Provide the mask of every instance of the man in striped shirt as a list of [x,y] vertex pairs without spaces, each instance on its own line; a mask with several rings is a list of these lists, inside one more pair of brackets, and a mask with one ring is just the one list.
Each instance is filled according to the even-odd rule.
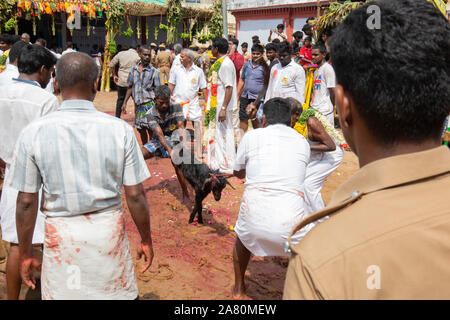
[[98,68],[92,58],[83,53],[68,53],[59,60],[56,69],[56,89],[60,90],[63,102],[57,111],[32,123],[23,130],[16,145],[14,158],[6,184],[19,190],[16,215],[21,265],[21,275],[24,282],[34,290],[35,284],[33,269],[39,268],[39,264],[31,252],[31,241],[38,205],[38,191],[43,184],[43,198],[41,209],[45,216],[45,230],[41,283],[42,299],[137,299],[138,292],[133,263],[125,228],[121,199],[121,188],[123,184],[129,210],[142,238],[141,245],[138,251],[138,258],[144,256],[146,261],[141,271],[145,272],[150,267],[153,257],[149,211],[141,183],[150,176],[132,128],[122,120],[97,111],[93,103],[98,81]]

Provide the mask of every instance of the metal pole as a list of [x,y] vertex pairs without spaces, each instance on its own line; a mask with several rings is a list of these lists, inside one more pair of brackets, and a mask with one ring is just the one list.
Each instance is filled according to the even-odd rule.
[[320,16],[320,0],[317,0],[317,18],[321,17]]
[[222,0],[222,6],[223,24],[223,34],[224,38],[228,40],[228,31],[227,14],[227,2],[226,0]]

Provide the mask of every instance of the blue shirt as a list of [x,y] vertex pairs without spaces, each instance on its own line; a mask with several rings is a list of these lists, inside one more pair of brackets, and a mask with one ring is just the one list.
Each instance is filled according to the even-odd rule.
[[249,60],[244,66],[242,70],[241,77],[245,82],[244,87],[243,93],[242,93],[241,97],[249,99],[256,99],[263,88],[264,84],[264,69],[261,65],[253,66],[252,60]]

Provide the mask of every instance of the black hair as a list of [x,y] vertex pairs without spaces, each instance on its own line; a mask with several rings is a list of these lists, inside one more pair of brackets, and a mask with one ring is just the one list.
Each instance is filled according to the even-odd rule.
[[[450,24],[430,2],[419,0],[375,0],[355,10],[339,25],[330,39],[331,55],[338,82],[351,95],[359,114],[376,139],[387,146],[403,141],[413,141],[418,142],[440,137],[444,121],[450,112]],[[370,14],[366,11],[369,5],[378,5],[381,16],[381,28],[368,29],[367,24]]]
[[255,35],[253,37],[252,35],[252,40],[259,40],[259,36]]
[[315,20],[317,18],[313,17],[308,17],[306,21],[306,23],[307,23],[312,20]]
[[18,59],[22,50],[27,44],[26,42],[22,41],[18,41],[12,46],[10,51],[9,56],[10,63],[12,63],[16,61],[16,59]]
[[257,51],[263,54],[264,52],[264,46],[263,46],[260,44],[256,44],[252,46],[251,51],[254,52],[252,51]]
[[12,38],[12,42],[10,43],[14,44],[19,41],[21,41],[21,36],[17,35],[12,35],[11,38]]
[[161,85],[155,88],[155,98],[158,97],[164,99],[170,99],[171,93],[171,92],[170,88],[166,85]]
[[278,39],[275,39],[271,42],[277,44],[281,43],[281,41],[277,38]]
[[283,29],[284,31],[284,25],[282,24],[278,24],[277,27],[277,29]]
[[327,35],[329,37],[331,36],[333,32],[332,33],[332,29],[328,28],[327,28],[323,31],[322,35]]
[[218,49],[219,53],[224,54],[226,54],[228,51],[229,47],[228,42],[225,38],[220,37],[216,37],[218,38],[213,39],[213,43],[212,46]]
[[146,44],[145,45],[141,45],[139,48],[140,50],[144,49],[145,50],[151,51],[152,49],[150,45]]
[[326,47],[323,42],[320,42],[312,46],[312,49],[317,49],[321,52],[319,53],[326,54],[327,52],[327,51]]
[[267,45],[266,43],[265,50],[267,51],[271,51],[269,50],[276,51],[277,51],[277,45],[273,43],[268,43]]
[[29,75],[35,73],[43,66],[48,69],[49,69],[55,65],[57,61],[56,57],[50,51],[43,47],[35,44],[28,44],[22,48],[18,60],[18,69],[20,73],[28,74]]
[[291,117],[291,108],[288,100],[283,98],[277,97],[278,98],[273,98],[269,100],[264,104],[263,108],[263,112],[266,117],[267,122],[271,125],[276,124],[284,124],[290,127]]
[[303,32],[305,32],[313,28],[312,27],[312,26],[308,24],[305,24],[302,29]]
[[69,42],[66,43],[66,47],[69,48],[74,48],[74,44],[73,43],[69,41]]
[[6,34],[1,34],[0,37],[0,42],[3,42],[7,44],[13,44],[13,42],[12,35],[8,34],[4,33]]
[[303,40],[308,41],[312,42],[312,37],[310,36],[306,36],[308,37],[304,37],[306,38]]
[[291,55],[292,53],[292,46],[287,42],[282,42],[278,45],[277,50],[277,52],[280,54],[284,52],[286,52]]
[[302,38],[303,36],[303,32],[301,31],[296,31],[295,33],[294,31],[293,37],[296,38]]
[[249,48],[248,47],[248,43],[247,42],[243,42],[241,45],[241,47]]
[[237,48],[239,44],[239,40],[235,38],[231,39],[231,40],[234,45],[236,45]]
[[42,38],[38,38],[36,41],[36,43],[38,42],[42,43],[42,46],[45,47],[47,46],[47,42],[46,40]]

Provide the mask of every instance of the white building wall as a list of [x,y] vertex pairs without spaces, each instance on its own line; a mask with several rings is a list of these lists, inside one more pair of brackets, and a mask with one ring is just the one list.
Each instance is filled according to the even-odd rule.
[[242,52],[240,47],[243,42],[248,42],[250,51],[252,44],[252,36],[257,35],[263,44],[267,44],[270,31],[270,29],[276,29],[277,24],[283,23],[283,21],[280,17],[280,19],[253,20],[241,20],[239,27],[238,25],[237,38],[240,42],[239,47],[239,51]]

